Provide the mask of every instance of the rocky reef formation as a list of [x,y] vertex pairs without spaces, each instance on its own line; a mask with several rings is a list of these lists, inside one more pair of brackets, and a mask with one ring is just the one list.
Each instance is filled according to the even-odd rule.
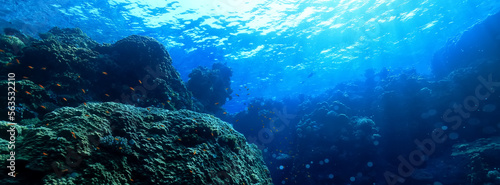
[[495,61],[500,60],[500,34],[500,26],[498,23],[500,20],[500,12],[490,16],[487,19],[472,26],[461,34],[449,40],[446,45],[435,53],[431,64],[433,73],[437,77],[442,77],[446,76],[451,72],[460,68],[466,68],[479,63]]
[[[247,144],[243,135],[234,130],[232,126],[210,115],[198,113],[187,110],[172,111],[154,107],[140,108],[119,103],[108,102],[106,103],[89,103],[74,108],[70,107],[60,108],[46,114],[42,120],[33,120],[28,124],[16,126],[18,135],[16,149],[17,178],[4,178],[4,183],[15,184],[202,184],[271,184],[270,174],[262,159],[261,153],[254,144]],[[2,146],[6,146],[8,142],[2,138],[8,138],[4,131],[0,140]],[[3,147],[1,156],[4,161],[10,156],[4,153],[8,148]],[[8,122],[0,122],[0,129],[8,130]]]
[[187,84],[188,90],[192,92],[193,96],[197,99],[199,103],[195,104],[199,110],[205,112],[214,113],[221,112],[222,108],[221,108],[227,101],[233,99],[230,95],[233,91],[230,86],[231,83],[230,78],[232,75],[232,70],[226,64],[218,63],[214,63],[211,69],[201,66],[192,70],[192,71],[189,75],[190,78]]
[[[69,29],[61,29],[56,27],[46,33],[40,34],[41,40],[30,38],[10,29],[3,30],[7,35],[2,36],[0,43],[4,52],[0,52],[1,65],[5,65],[0,70],[2,74],[15,73],[17,82],[16,87],[19,110],[18,115],[23,115],[23,118],[34,118],[34,112],[41,115],[57,108],[67,106],[77,106],[86,102],[120,102],[143,107],[152,106],[165,108],[170,110],[187,109],[192,109],[191,93],[187,90],[178,73],[171,64],[172,60],[163,45],[151,38],[133,35],[123,39],[113,44],[100,44],[87,37],[79,28]],[[3,80],[0,84],[2,88],[6,88],[7,81]],[[0,98],[6,98],[4,94]]]
[[467,176],[467,181],[473,184],[482,184],[487,185],[500,184],[500,161],[498,161],[498,157],[500,154],[500,138],[496,137],[490,138],[483,138],[473,141],[473,142],[457,144],[453,146],[453,151],[452,155],[453,157],[463,161],[467,164],[466,167],[469,168],[469,172]]

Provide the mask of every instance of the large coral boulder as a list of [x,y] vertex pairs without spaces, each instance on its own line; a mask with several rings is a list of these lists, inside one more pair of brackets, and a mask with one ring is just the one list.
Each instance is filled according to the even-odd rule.
[[[33,120],[34,127],[17,126],[18,135],[16,148],[17,178],[5,178],[14,184],[150,184],[271,184],[270,174],[264,163],[260,152],[255,145],[247,143],[243,135],[235,131],[231,125],[209,115],[186,110],[174,111],[151,107],[143,108],[117,103],[110,102],[106,103],[90,103],[75,108],[65,107],[46,114],[42,121]],[[9,157],[6,153],[7,148],[2,148],[2,159]],[[8,122],[1,122],[0,128],[6,130]],[[7,144],[2,135],[0,142]]]
[[[17,44],[18,49],[22,48],[22,52],[16,52],[10,49],[0,53],[0,61],[5,67],[0,68],[2,74],[13,73],[18,84],[16,98],[18,105],[18,115],[33,115],[29,112],[47,113],[59,107],[70,106],[77,106],[87,102],[119,102],[143,107],[152,106],[164,108],[171,110],[186,109],[193,110],[191,94],[187,89],[181,79],[179,74],[172,65],[172,60],[163,45],[157,41],[148,37],[133,35],[123,39],[113,44],[100,44],[94,41],[77,28],[71,29],[61,29],[56,27],[45,33],[40,35],[41,40],[32,39],[25,45]],[[19,40],[12,31],[0,37],[0,46],[11,43],[11,40]],[[7,81],[3,80],[0,84],[1,88],[7,88]],[[6,98],[4,94],[0,98]]]

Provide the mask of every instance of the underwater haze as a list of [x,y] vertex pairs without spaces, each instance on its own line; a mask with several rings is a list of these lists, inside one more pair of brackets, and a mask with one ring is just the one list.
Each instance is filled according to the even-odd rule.
[[[62,27],[77,27],[99,43],[112,43],[126,36],[135,34],[153,37],[166,46],[174,61],[174,65],[186,82],[192,68],[200,65],[209,67],[215,62],[227,63],[234,70],[232,87],[248,86],[252,91],[252,96],[267,97],[283,97],[289,94],[307,93],[316,94],[332,87],[337,83],[362,76],[365,69],[372,68],[415,68],[424,74],[429,72],[429,63],[433,53],[451,37],[455,36],[474,24],[499,10],[499,2],[494,0],[480,1],[405,1],[389,0],[365,1],[357,0],[307,1],[269,0],[247,1],[243,0],[175,1],[136,1],[132,0],[88,1],[13,1],[5,0],[1,5],[1,26],[18,28],[24,33],[34,36],[55,26]],[[245,97],[230,103],[230,110],[241,110],[238,105],[248,99]]]
[[0,128],[8,132],[0,135],[1,158],[8,170],[0,176],[0,183],[9,184],[208,184],[385,185],[406,184],[419,185],[500,184],[500,122],[499,115],[500,97],[496,91],[500,86],[500,0],[473,1],[383,0],[102,0],[79,1],[59,0],[0,0],[0,50],[2,99],[8,99]]

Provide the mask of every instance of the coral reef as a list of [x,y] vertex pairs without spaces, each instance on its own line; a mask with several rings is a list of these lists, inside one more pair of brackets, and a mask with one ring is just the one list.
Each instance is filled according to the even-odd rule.
[[497,158],[500,154],[500,137],[494,137],[490,138],[483,138],[467,143],[454,144],[453,148],[453,152],[450,156],[461,159],[467,163],[467,168],[469,168],[469,172],[467,176],[467,181],[473,184],[496,184],[500,183],[500,174],[498,171],[500,168],[500,163]]
[[192,71],[189,75],[190,79],[187,83],[188,90],[192,92],[194,97],[199,101],[198,107],[201,111],[213,113],[222,111],[221,106],[225,104],[227,100],[231,100],[232,98],[230,95],[233,91],[230,86],[230,78],[232,75],[232,70],[226,64],[218,63],[214,63],[211,70],[207,68],[201,66],[192,70]]
[[[18,126],[19,137],[16,152],[16,159],[18,176],[14,179],[8,177],[12,184],[99,184],[271,184],[270,174],[263,162],[260,152],[255,145],[247,144],[243,135],[235,131],[232,126],[210,115],[198,113],[186,110],[174,111],[153,107],[141,108],[119,103],[109,102],[105,103],[90,103],[73,108],[69,107],[60,108],[46,114],[43,120],[34,123],[35,127]],[[7,148],[2,148],[2,160],[9,156],[4,153]],[[1,129],[7,129],[7,121],[0,124]],[[6,134],[2,133],[0,142],[5,143]]]
[[[165,108],[170,110],[187,109],[193,109],[191,94],[184,85],[178,73],[172,65],[172,60],[163,45],[151,38],[133,35],[123,39],[113,44],[100,44],[87,37],[79,28],[69,29],[62,29],[55,27],[46,33],[40,34],[41,41],[21,35],[18,31],[8,29],[0,38],[0,46],[10,48],[0,53],[0,58],[3,66],[0,70],[1,74],[14,73],[18,81],[16,88],[18,92],[16,98],[20,102],[26,102],[25,106],[29,111],[42,110],[38,107],[43,106],[48,109],[41,111],[45,113],[59,107],[70,106],[77,106],[86,102],[120,102],[143,107],[152,106]],[[1,81],[2,88],[6,88],[7,81]],[[16,48],[20,52],[13,52]],[[0,98],[6,98],[2,94]]]

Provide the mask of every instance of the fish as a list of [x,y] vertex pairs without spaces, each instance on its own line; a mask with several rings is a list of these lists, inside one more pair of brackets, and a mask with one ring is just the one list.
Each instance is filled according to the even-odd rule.
[[76,139],[76,136],[74,132],[71,132],[74,138]]
[[63,100],[66,101],[67,101],[67,99],[63,97]]
[[83,89],[81,89],[83,93],[85,93],[87,92]]
[[40,85],[42,84],[37,84],[43,89],[44,89],[44,86]]
[[47,153],[43,152],[42,154],[46,156],[49,155]]
[[6,52],[4,50],[0,49],[0,52]]
[[140,80],[137,81],[141,84],[142,84],[142,81]]
[[108,114],[111,112],[107,111],[105,112]]
[[224,115],[228,113],[227,112],[223,112]]
[[132,87],[129,88],[133,91],[134,91],[136,90]]
[[35,68],[31,66],[27,66],[29,67],[28,68],[33,69]]
[[61,84],[55,84],[60,87],[61,87]]
[[87,103],[85,102],[82,103],[85,105],[87,105]]
[[105,96],[109,97],[110,95],[109,94],[105,94]]
[[5,64],[5,66],[8,66],[13,64],[9,62],[10,63]]
[[238,122],[240,120],[238,119],[234,122]]
[[117,141],[119,141],[119,139],[117,138],[113,138]]
[[229,88],[225,88],[226,92]]
[[28,79],[28,77],[24,76],[23,77],[24,79]]
[[31,93],[27,91],[25,91],[26,94],[31,95]]
[[239,94],[234,94],[238,97],[239,97]]
[[41,70],[46,70],[46,67],[42,67]]
[[170,100],[167,100],[167,103],[170,103]]
[[20,63],[19,59],[15,59],[18,64],[20,64]]
[[106,72],[102,72],[102,74],[107,75],[109,74]]
[[42,105],[40,107],[44,109],[46,109],[46,107]]
[[79,78],[80,78],[80,75],[76,76]]
[[220,102],[216,102],[215,105],[218,105],[219,103]]

